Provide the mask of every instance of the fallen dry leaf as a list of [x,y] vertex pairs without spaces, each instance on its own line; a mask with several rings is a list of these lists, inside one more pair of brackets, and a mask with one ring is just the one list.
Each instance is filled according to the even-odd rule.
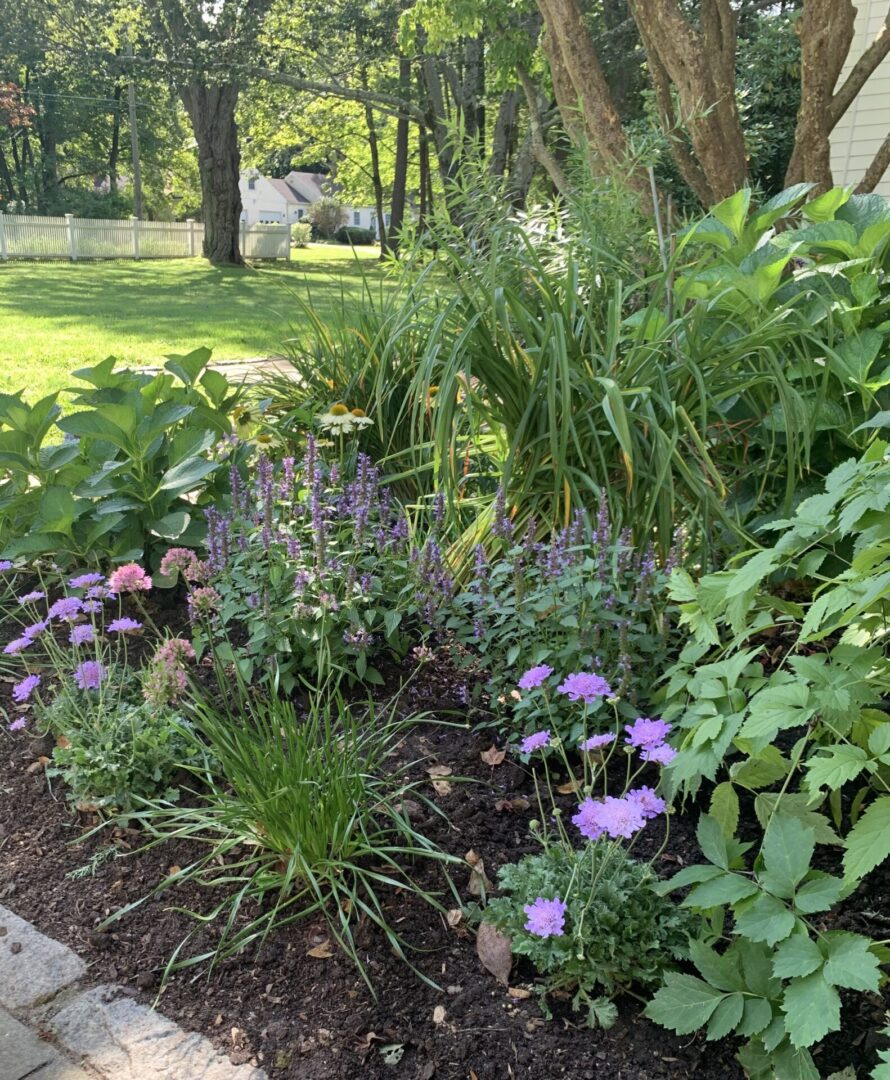
[[530,806],[530,801],[522,797],[517,797],[513,798],[506,798],[500,799],[495,802],[495,809],[499,812],[513,812],[517,811],[528,810]]
[[237,1048],[242,1047],[246,1044],[247,1038],[247,1032],[237,1027],[232,1027],[230,1031],[231,1043]]
[[168,867],[167,872],[167,877],[172,877],[177,874],[181,871],[181,866],[175,864]]
[[69,748],[71,744],[67,737],[63,735],[57,735],[55,740],[56,746],[62,749]]
[[480,757],[483,762],[491,767],[495,767],[501,764],[505,759],[507,750],[499,749],[493,744],[489,749],[480,753]]
[[577,794],[579,790],[578,781],[573,778],[567,782],[557,787],[556,790],[559,794],[569,795],[567,794]]
[[509,987],[507,992],[510,997],[517,1000],[524,1000],[531,997],[531,991],[523,988],[515,987]]
[[452,789],[452,785],[447,781],[441,778],[452,775],[452,771],[451,767],[444,765],[434,765],[426,769],[427,774],[431,779],[433,787],[437,794],[446,795],[450,793]]
[[457,927],[463,919],[463,912],[459,909],[451,909],[447,912],[446,919],[449,926],[453,928]]
[[50,761],[49,757],[44,756],[40,756],[37,760],[33,762],[27,767],[26,772],[29,774],[34,774],[44,770]]
[[493,888],[493,883],[487,877],[483,860],[472,848],[465,856],[466,860],[470,867],[470,876],[467,887],[470,894],[474,896],[482,896],[489,890]]
[[441,1005],[437,1005],[434,1009],[433,1014],[433,1024],[440,1025],[444,1023],[446,1016],[446,1011],[445,1007]]
[[508,986],[509,976],[512,965],[512,951],[510,939],[499,932],[493,925],[483,921],[479,926],[476,939],[476,948],[477,954],[484,968],[497,978],[504,986]]
[[314,958],[323,959],[329,958],[333,955],[330,940],[326,940],[307,951],[307,955]]

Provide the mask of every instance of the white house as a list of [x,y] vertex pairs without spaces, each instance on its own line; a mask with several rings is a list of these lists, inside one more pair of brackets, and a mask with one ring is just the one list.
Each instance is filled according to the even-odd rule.
[[[831,164],[834,182],[843,186],[859,182],[888,133],[888,120],[890,116],[890,55],[879,65],[835,128],[831,136]],[[856,0],[857,11],[854,27],[854,36],[847,60],[837,85],[843,84],[855,62],[883,29],[890,5],[890,0]],[[887,171],[875,189],[876,193],[890,198],[890,171]]]
[[[318,174],[291,170],[283,179],[265,177],[256,170],[248,170],[241,174],[239,184],[242,203],[242,219],[248,226],[258,223],[294,223],[303,219],[310,205],[328,193],[324,188],[326,177]],[[374,208],[344,206],[347,225],[371,230],[377,235],[377,216]],[[385,222],[389,225],[389,214]]]

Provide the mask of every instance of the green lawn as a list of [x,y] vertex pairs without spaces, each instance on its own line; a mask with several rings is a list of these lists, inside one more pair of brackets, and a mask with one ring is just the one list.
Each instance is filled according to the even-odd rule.
[[239,359],[280,354],[284,340],[300,334],[301,311],[296,298],[309,299],[316,311],[347,310],[358,299],[366,281],[377,291],[385,281],[385,273],[375,261],[376,249],[361,249],[358,261],[349,247],[317,245],[294,252],[290,263],[270,263],[259,268],[213,268],[202,260],[174,260],[137,262],[45,263],[11,262],[0,264],[0,392],[25,388],[29,399],[68,384],[67,373],[112,355],[132,364],[152,364],[168,353],[182,353],[203,345],[213,348],[214,359]]

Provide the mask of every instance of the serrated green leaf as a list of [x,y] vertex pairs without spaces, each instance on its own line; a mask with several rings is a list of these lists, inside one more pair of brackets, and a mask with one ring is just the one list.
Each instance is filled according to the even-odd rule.
[[817,843],[824,844],[841,844],[842,842],[832,828],[827,818],[810,807],[810,796],[805,793],[762,793],[756,796],[754,805],[755,813],[762,828],[766,829],[778,806],[781,806],[781,814],[796,817],[806,826],[813,829]]
[[794,903],[797,910],[803,914],[810,914],[830,909],[840,898],[844,883],[841,879],[825,874],[820,874],[802,884],[795,894]]
[[755,894],[759,891],[757,883],[750,879],[734,873],[728,872],[694,887],[682,902],[682,906],[706,909],[727,903],[732,904]]
[[820,1074],[809,1051],[805,1048],[795,1047],[787,1040],[776,1048],[773,1054],[772,1064],[775,1072],[775,1080],[820,1080]]
[[815,831],[804,825],[798,818],[781,813],[781,809],[771,820],[764,839],[762,850],[765,869],[761,875],[761,880],[770,892],[786,899],[793,897],[797,887],[808,871],[815,848]]
[[779,731],[805,725],[815,713],[815,707],[811,704],[809,687],[800,682],[791,682],[778,685],[770,685],[759,691],[751,700],[747,717],[739,732],[740,737],[755,739],[759,738],[772,740]]
[[754,941],[762,941],[773,946],[788,936],[793,930],[796,920],[794,914],[778,899],[763,892],[751,903],[735,914],[735,932]]
[[820,970],[806,977],[792,980],[786,988],[782,1003],[786,1029],[791,1043],[798,1048],[809,1047],[840,1026],[840,998],[835,988],[827,982]]
[[870,805],[847,836],[844,860],[845,878],[855,880],[860,879],[890,857],[890,796],[883,796]]
[[709,811],[711,817],[717,820],[725,837],[732,838],[737,830],[740,813],[738,796],[732,783],[724,781],[716,786],[712,793]]
[[744,1010],[745,999],[742,993],[733,993],[720,1002],[714,1011],[708,1024],[706,1038],[711,1041],[715,1041],[724,1037],[733,1031],[742,1018]]
[[793,934],[780,943],[776,949],[773,964],[774,977],[784,979],[807,976],[823,966],[824,958],[819,946],[804,932]]
[[[876,756],[880,756],[890,751],[890,722],[884,722],[870,732],[868,743],[869,752]],[[877,710],[867,710],[870,713]]]
[[697,864],[681,870],[671,878],[666,881],[659,881],[653,885],[654,891],[661,895],[666,895],[674,890],[688,885],[710,880],[722,874],[721,869],[710,864]]
[[726,995],[697,978],[683,973],[669,972],[665,977],[665,985],[661,987],[643,1012],[648,1018],[679,1034],[689,1034],[704,1026],[710,1019],[719,1004]]
[[860,774],[868,763],[868,756],[864,750],[857,746],[842,744],[833,747],[825,754],[820,753],[809,760],[806,764],[807,775],[805,781],[806,786],[813,794],[825,788],[835,791]]
[[880,984],[879,960],[870,950],[871,942],[863,936],[843,931],[831,931],[824,934],[820,941],[820,946],[825,957],[824,978],[832,985],[856,990],[877,992]]
[[725,837],[718,821],[708,815],[700,815],[696,835],[702,853],[710,862],[724,870],[729,868],[729,859]]
[[728,992],[739,992],[746,989],[744,979],[739,969],[738,955],[731,950],[723,954],[719,954],[700,940],[695,940],[690,943],[689,953],[691,960],[703,978],[712,986]]
[[736,1033],[743,1037],[750,1037],[758,1034],[765,1030],[773,1019],[773,1012],[771,1003],[763,997],[748,997],[745,1000],[743,1016],[736,1029]]

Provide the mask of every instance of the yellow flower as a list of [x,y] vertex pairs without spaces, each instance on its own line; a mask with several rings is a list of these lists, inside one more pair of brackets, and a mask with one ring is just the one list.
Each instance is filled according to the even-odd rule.
[[273,437],[269,433],[264,433],[256,436],[255,443],[263,445],[271,445],[274,441]]
[[337,403],[330,408],[330,415],[335,416],[346,416],[349,412],[347,406],[341,403]]
[[366,415],[364,411],[360,408],[356,407],[351,410],[351,416],[358,418],[364,418]]

